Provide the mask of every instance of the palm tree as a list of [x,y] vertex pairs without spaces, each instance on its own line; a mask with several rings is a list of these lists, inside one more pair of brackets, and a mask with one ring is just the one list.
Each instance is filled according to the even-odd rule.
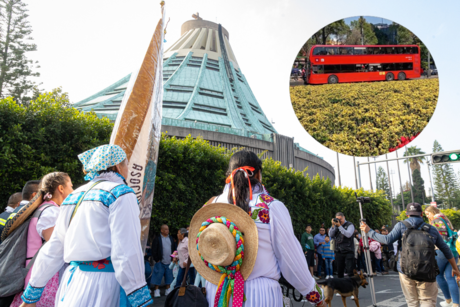
[[[420,171],[420,163],[421,165],[425,161],[425,157],[416,157],[414,158],[410,158],[406,160],[404,160],[404,163],[407,163],[407,160],[411,161],[409,165],[412,172],[412,174],[416,168]],[[425,154],[421,149],[416,147],[417,146],[410,146],[412,147],[408,147],[406,152],[405,152],[403,156],[411,156]]]

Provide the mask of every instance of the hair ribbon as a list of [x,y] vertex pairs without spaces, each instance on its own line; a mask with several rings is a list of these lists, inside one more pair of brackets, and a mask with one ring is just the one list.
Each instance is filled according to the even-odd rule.
[[[234,182],[233,178],[236,173],[240,171],[244,173],[245,177],[248,179],[250,198],[251,201],[252,199],[252,188],[250,180],[250,177],[254,175],[255,168],[247,166],[243,166],[243,167],[236,168],[236,169],[232,171],[231,175],[227,177],[226,182],[227,184],[231,182],[232,188],[232,193],[234,205],[236,205],[236,200],[234,186]],[[249,170],[252,174],[250,176],[248,173]]]

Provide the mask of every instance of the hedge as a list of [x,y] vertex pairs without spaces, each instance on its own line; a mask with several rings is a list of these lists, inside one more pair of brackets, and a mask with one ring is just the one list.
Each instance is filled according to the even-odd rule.
[[[200,209],[207,200],[221,193],[225,184],[225,174],[231,154],[223,148],[211,146],[208,142],[200,138],[195,139],[188,137],[183,140],[163,135],[161,140],[152,215],[152,231],[157,232],[162,224],[169,225],[171,232],[175,233],[179,228],[187,226],[195,212]],[[329,228],[336,212],[343,212],[348,220],[358,225],[360,217],[358,206],[354,194],[355,190],[348,188],[333,187],[329,179],[323,179],[318,176],[311,179],[302,172],[283,167],[280,162],[265,158],[263,162],[263,183],[271,195],[285,203],[290,212],[293,223],[295,233],[299,235],[304,232],[306,224],[311,224],[316,232],[324,221]],[[371,197],[372,203],[363,205],[364,216],[372,227],[379,227],[390,223],[392,211],[390,203],[385,197],[384,192],[380,191],[374,192],[359,190],[357,195]]]
[[11,96],[0,100],[0,200],[0,210],[3,210],[10,195],[16,192],[20,192],[25,183],[29,180],[39,179],[44,175],[53,171],[63,171],[68,173],[72,179],[74,185],[84,182],[81,164],[76,156],[89,149],[109,142],[113,126],[108,119],[100,119],[93,113],[83,113],[70,106],[67,95],[57,88],[55,91],[42,94],[27,106],[18,105]]
[[387,82],[355,83],[331,84],[290,87],[291,101],[295,112],[300,122],[307,132],[322,144],[333,150],[344,154],[358,156],[375,156],[384,154],[406,145],[416,137],[425,127],[433,114],[437,103],[439,90],[438,79],[420,79],[414,80]]

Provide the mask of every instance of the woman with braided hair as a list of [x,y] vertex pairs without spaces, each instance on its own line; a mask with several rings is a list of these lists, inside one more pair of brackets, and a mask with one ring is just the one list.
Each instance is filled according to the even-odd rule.
[[[54,229],[58,217],[60,212],[60,206],[68,195],[73,192],[72,182],[68,174],[61,172],[54,172],[46,175],[42,178],[39,186],[39,190],[36,197],[39,203],[37,208],[29,225],[27,243],[27,256],[26,267],[30,260],[38,251],[41,247],[43,243],[49,241]],[[63,269],[52,277],[46,285],[41,300],[36,306],[47,307],[54,306],[56,293],[59,286],[59,279],[63,273]],[[15,297],[10,307],[16,307],[22,304],[21,296],[23,292],[19,292]],[[24,289],[26,288],[30,278],[33,266],[33,264],[26,277]]]
[[[243,150],[236,153],[231,157],[227,174],[228,176],[222,194],[209,200],[206,206],[199,211],[192,220],[191,230],[192,236],[198,236],[192,240],[196,240],[195,248],[190,248],[191,257],[195,267],[206,280],[206,296],[210,307],[230,306],[239,307],[245,301],[244,307],[283,307],[283,297],[279,281],[281,275],[311,303],[315,306],[325,306],[323,292],[311,275],[299,242],[294,233],[290,215],[285,205],[271,196],[262,184],[262,162],[254,152]],[[220,243],[206,244],[213,241],[218,235],[209,231],[206,235],[207,228],[217,223],[224,223],[236,239],[237,256],[231,265],[224,267],[208,261],[213,254],[213,246],[217,247]],[[245,220],[249,214],[249,223],[254,223],[257,227],[256,233],[250,232],[244,222],[238,222],[233,218],[231,224],[228,220],[231,209],[224,212],[229,203],[242,209],[245,213]],[[211,210],[210,206],[216,216],[205,220],[197,231],[196,220],[203,210]],[[252,261],[255,259],[248,273],[244,267],[246,262]],[[254,249],[250,250],[251,238],[258,237]],[[219,269],[222,274],[221,280],[212,277]],[[255,250],[255,255],[250,255]],[[223,208],[219,211],[219,206]],[[233,206],[228,207],[233,210]]]

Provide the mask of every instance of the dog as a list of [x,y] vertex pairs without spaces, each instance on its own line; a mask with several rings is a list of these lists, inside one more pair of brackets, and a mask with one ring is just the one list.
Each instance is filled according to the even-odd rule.
[[334,297],[335,292],[341,295],[344,307],[347,307],[346,301],[346,297],[354,296],[354,299],[357,307],[359,307],[359,299],[358,301],[359,288],[361,285],[364,289],[368,283],[362,271],[358,274],[358,272],[354,269],[354,276],[345,278],[333,278],[321,281],[316,282],[323,287],[325,300],[329,307],[332,307],[331,302]]

